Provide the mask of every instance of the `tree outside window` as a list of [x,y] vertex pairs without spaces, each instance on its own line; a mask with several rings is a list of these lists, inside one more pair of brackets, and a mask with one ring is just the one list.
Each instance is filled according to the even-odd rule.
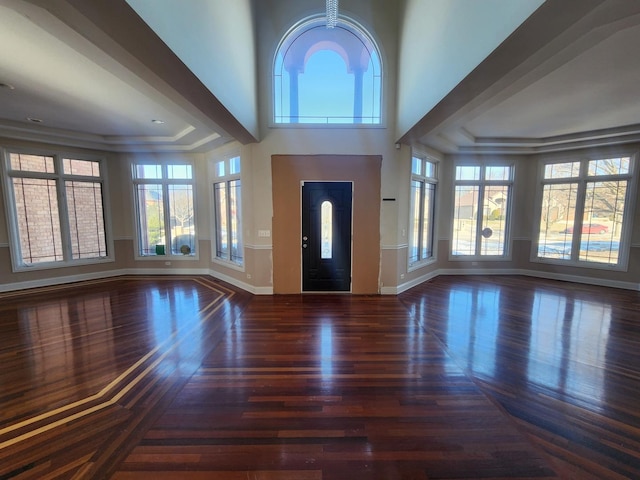
[[437,182],[436,173],[436,163],[424,157],[413,155],[412,160],[412,168],[410,208],[409,243],[409,265],[412,266],[433,258],[434,254],[434,223],[436,186]]
[[138,244],[138,253],[142,256],[173,255],[192,256],[197,253],[197,245],[195,228],[194,181],[192,164],[154,164],[140,163],[133,166],[133,178],[136,201]]
[[240,157],[235,156],[216,163],[215,168],[216,180],[213,184],[214,202],[214,218],[215,258],[241,266],[243,262],[242,208]]
[[456,172],[454,192],[454,208],[451,252],[452,256],[506,257],[507,253],[511,190],[513,182],[513,166],[494,165],[490,166],[480,165],[471,166],[456,166]]
[[633,159],[628,156],[611,158],[553,162],[543,164],[540,200],[540,213],[535,257],[540,260],[589,265],[621,266],[627,249],[624,233],[625,229],[626,210],[631,192],[630,186],[633,175]]

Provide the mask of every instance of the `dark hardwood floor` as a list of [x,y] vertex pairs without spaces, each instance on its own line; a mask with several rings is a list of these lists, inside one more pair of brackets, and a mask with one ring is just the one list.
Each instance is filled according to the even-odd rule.
[[252,296],[209,277],[128,277],[0,295],[0,479],[222,479],[226,480],[552,478],[601,479],[640,478],[640,293],[520,277],[489,277],[439,277],[397,297],[332,295]]

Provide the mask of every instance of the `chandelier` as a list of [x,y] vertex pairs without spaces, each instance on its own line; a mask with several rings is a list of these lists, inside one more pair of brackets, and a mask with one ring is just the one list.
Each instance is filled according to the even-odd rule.
[[326,24],[327,28],[331,29],[335,27],[337,22],[338,12],[338,0],[326,0]]

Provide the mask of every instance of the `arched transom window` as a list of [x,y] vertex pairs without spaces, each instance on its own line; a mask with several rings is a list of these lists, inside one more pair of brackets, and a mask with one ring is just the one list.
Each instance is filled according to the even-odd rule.
[[283,39],[276,53],[274,65],[274,122],[278,124],[297,123],[324,124],[381,124],[381,64],[379,52],[372,39],[363,29],[341,16],[335,28],[327,29],[325,17],[318,17],[304,22],[292,29]]

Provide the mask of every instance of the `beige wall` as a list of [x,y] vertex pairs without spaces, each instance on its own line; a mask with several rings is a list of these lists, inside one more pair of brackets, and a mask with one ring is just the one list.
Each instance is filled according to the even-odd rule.
[[[354,282],[354,291],[392,293],[439,273],[466,273],[500,271],[527,272],[544,276],[570,276],[592,282],[624,283],[628,286],[640,285],[640,202],[636,201],[630,261],[627,272],[553,266],[530,261],[537,158],[532,156],[486,157],[515,163],[516,172],[512,238],[512,256],[510,260],[477,263],[449,259],[449,245],[451,234],[453,165],[458,157],[430,152],[440,160],[440,178],[437,193],[436,262],[409,271],[407,257],[411,149],[407,146],[396,149],[397,136],[407,128],[405,124],[396,129],[396,73],[399,69],[398,25],[403,22],[412,24],[404,34],[404,43],[421,34],[420,19],[414,15],[426,8],[417,1],[408,2],[407,16],[401,20],[393,2],[386,0],[340,0],[341,12],[352,17],[372,33],[381,50],[383,67],[383,125],[374,127],[312,128],[301,126],[275,127],[270,120],[272,109],[271,72],[275,50],[281,38],[298,19],[324,11],[322,2],[310,9],[309,4],[295,0],[261,0],[254,2],[256,19],[266,12],[270,21],[256,22],[258,126],[249,128],[262,134],[259,142],[244,146],[233,144],[202,154],[163,154],[146,156],[163,159],[187,158],[196,162],[197,220],[200,253],[197,259],[171,259],[171,265],[165,265],[166,259],[136,259],[130,163],[138,155],[93,152],[106,157],[115,262],[84,266],[16,273],[11,272],[4,204],[0,197],[0,289],[31,282],[49,282],[121,272],[210,273],[256,293],[270,293],[287,267],[281,265],[279,228],[274,219],[274,202],[279,200],[279,182],[287,176],[272,178],[272,157],[277,156],[303,157],[378,158],[378,179],[358,181],[368,190],[379,212],[364,227],[354,227],[354,238],[365,233],[378,239],[366,246],[375,249],[375,272],[365,285]],[[242,156],[243,222],[245,249],[245,266],[239,269],[212,260],[211,164],[234,149]],[[409,66],[412,51],[403,52],[402,112],[411,112],[408,106],[424,93],[423,80],[426,65]],[[322,162],[315,162],[314,166],[301,165],[296,179],[327,178],[335,174]],[[286,291],[300,291],[299,266],[288,273]],[[0,139],[0,146],[23,146],[48,149],[47,145]],[[340,167],[341,179],[353,180],[353,173]],[[77,148],[53,146],[53,150],[88,152]],[[299,252],[297,229],[294,251]],[[268,236],[258,236],[259,231],[269,232]],[[365,256],[374,258],[372,249]],[[464,157],[475,161],[483,158]],[[630,145],[637,151],[640,145]]]
[[[640,209],[640,195],[636,196],[635,204],[630,206],[631,218],[635,217],[631,239],[631,246],[627,271],[599,268],[569,267],[562,265],[552,265],[531,260],[531,249],[536,220],[535,213],[538,166],[539,161],[549,158],[564,158],[568,155],[576,156],[585,155],[609,157],[620,154],[620,148],[613,149],[607,148],[562,153],[551,156],[455,156],[447,155],[441,163],[438,203],[438,229],[437,262],[408,273],[406,278],[410,281],[429,276],[435,270],[446,273],[516,273],[520,272],[543,277],[560,278],[629,288],[640,288],[640,223],[638,213]],[[492,162],[511,163],[515,165],[514,196],[511,225],[510,259],[490,261],[457,259],[450,258],[451,222],[453,211],[453,184],[454,164],[458,162]],[[622,148],[627,152],[638,152],[640,145],[629,145]]]
[[320,156],[289,156],[279,155],[272,158],[273,198],[273,267],[274,293],[301,293],[301,269],[301,182],[306,181],[353,181],[353,229],[352,252],[352,293],[367,294],[378,294],[378,282],[380,259],[380,174],[381,158],[377,156],[350,156],[342,155]]
[[[444,156],[440,164],[437,219],[437,259],[434,263],[409,271],[407,261],[406,231],[408,227],[408,202],[410,149],[395,150],[385,129],[328,130],[324,131],[272,129],[264,142],[240,148],[243,161],[245,256],[245,266],[239,270],[211,260],[211,187],[210,166],[222,152],[186,155],[196,162],[197,186],[197,224],[199,236],[199,257],[195,259],[171,259],[171,265],[165,265],[166,259],[134,259],[133,199],[130,175],[130,161],[137,156],[105,153],[115,261],[90,265],[12,273],[10,260],[4,198],[0,196],[0,289],[77,280],[126,272],[192,273],[210,273],[256,293],[300,292],[300,258],[291,264],[290,251],[299,252],[299,228],[287,226],[282,231],[274,204],[285,199],[295,221],[299,222],[299,180],[356,180],[356,198],[364,190],[370,202],[364,210],[358,206],[354,212],[354,251],[360,251],[360,239],[365,236],[376,240],[365,243],[363,253],[354,255],[354,293],[393,293],[439,273],[461,273],[522,272],[540,276],[638,288],[640,275],[640,200],[636,199],[629,265],[626,271],[569,267],[530,261],[536,186],[537,158],[521,156],[502,157],[502,161],[516,164],[511,259],[502,261],[475,262],[449,258],[451,230],[453,166],[458,157]],[[376,158],[375,171],[361,176],[357,158]],[[25,144],[3,140],[0,145],[61,150],[41,144]],[[271,165],[273,157],[289,159],[284,172],[277,162]],[[359,262],[363,257],[369,262],[360,277]],[[65,148],[67,152],[99,154],[93,151]],[[269,237],[258,237],[257,230],[274,231]],[[281,237],[293,239],[294,245],[279,242]],[[342,163],[332,164],[330,158],[342,159]],[[640,145],[632,145],[631,150],[638,151]],[[286,196],[280,196],[281,188],[285,188]],[[365,225],[356,221],[367,217]],[[383,203],[380,198],[395,198]],[[483,160],[465,156],[465,160]],[[183,158],[172,154],[167,158]]]

